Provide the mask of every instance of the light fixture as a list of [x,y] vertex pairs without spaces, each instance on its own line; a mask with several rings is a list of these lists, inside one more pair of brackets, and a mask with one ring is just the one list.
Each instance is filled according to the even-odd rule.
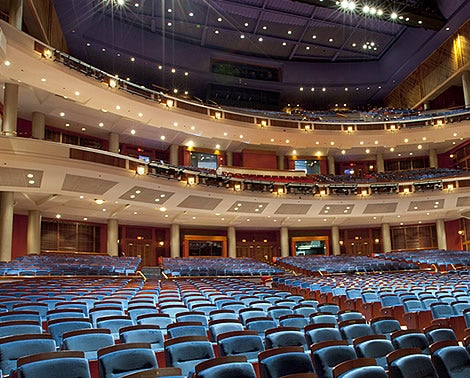
[[241,184],[239,183],[235,183],[234,186],[234,190],[238,192],[239,191],[241,191]]
[[108,86],[111,88],[116,88],[118,85],[118,81],[114,78],[110,77],[108,82]]
[[51,59],[53,58],[53,54],[52,50],[48,49],[50,48],[45,48],[42,55],[47,59]]
[[362,197],[364,197],[368,195],[368,193],[367,189],[362,189],[361,193]]
[[465,232],[464,230],[458,230],[458,235],[462,236],[466,233]]
[[166,101],[166,105],[169,109],[170,108],[174,106],[174,100],[170,99],[167,99]]
[[284,194],[284,189],[283,187],[279,187],[277,190],[277,194],[280,195]]
[[146,167],[142,165],[138,165],[136,169],[136,173],[139,175],[144,175],[145,173]]
[[189,176],[187,179],[187,185],[194,185],[195,181],[195,180],[194,176]]
[[454,190],[454,185],[451,183],[450,182],[447,186],[447,190],[450,192]]
[[219,111],[216,111],[214,114],[215,119],[221,119],[222,115],[223,114]]
[[94,200],[96,204],[100,205],[104,204],[105,200],[101,199],[97,199],[99,198],[95,199]]
[[262,119],[260,123],[261,127],[266,127],[267,125],[267,120]]
[[410,191],[409,188],[404,188],[403,192],[405,195],[409,194]]

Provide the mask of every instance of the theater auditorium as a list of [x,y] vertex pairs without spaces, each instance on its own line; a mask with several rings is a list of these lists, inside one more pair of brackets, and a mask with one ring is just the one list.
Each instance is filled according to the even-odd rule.
[[6,0],[0,2],[0,377],[29,378],[195,377],[199,378],[470,378],[470,1],[461,0]]

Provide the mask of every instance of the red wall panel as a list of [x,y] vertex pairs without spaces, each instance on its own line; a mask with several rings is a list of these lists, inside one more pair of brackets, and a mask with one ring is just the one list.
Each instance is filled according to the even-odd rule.
[[445,222],[445,228],[447,247],[448,250],[462,250],[462,239],[458,232],[460,228],[460,220],[459,219]]
[[265,151],[247,150],[242,151],[243,157],[243,166],[249,168],[277,169],[277,159],[276,152],[272,151]]
[[17,257],[26,255],[27,243],[27,237],[28,215],[21,215],[15,214],[13,220],[13,231],[12,238],[13,236],[12,251],[12,260]]

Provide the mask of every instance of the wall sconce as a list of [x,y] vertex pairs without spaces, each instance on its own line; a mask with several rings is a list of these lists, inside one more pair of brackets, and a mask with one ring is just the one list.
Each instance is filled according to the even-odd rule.
[[146,170],[146,167],[142,165],[138,165],[136,169],[136,173],[139,175],[144,175]]
[[239,183],[235,183],[234,186],[234,190],[237,192],[241,191],[241,184]]
[[187,185],[194,185],[195,181],[195,180],[194,176],[189,176],[187,179]]
[[347,133],[350,134],[353,132],[353,126],[348,126],[347,129]]
[[324,190],[320,190],[320,194],[319,192],[320,196],[321,197],[327,196],[326,195],[326,191]]
[[377,237],[375,240],[374,238],[374,243],[377,244],[379,244],[380,241]]
[[115,88],[118,86],[118,81],[114,78],[109,78],[108,83],[108,85],[109,87],[114,89]]
[[53,54],[52,50],[48,49],[50,48],[46,48],[44,49],[42,54],[44,58],[48,59],[52,59],[53,58]]
[[463,236],[465,234],[464,230],[458,230],[458,235]]
[[266,127],[268,123],[267,124],[267,120],[261,120],[260,125],[262,127]]
[[339,243],[340,246],[343,246],[344,242],[343,240],[340,240]]
[[366,197],[368,194],[368,193],[367,189],[362,189],[361,194],[362,197]]
[[282,187],[278,187],[277,192],[278,195],[283,195],[284,193],[284,188]]
[[305,125],[305,131],[310,131],[312,129],[310,125]]
[[454,185],[451,183],[450,182],[447,186],[447,190],[450,192],[452,192],[454,189]]
[[166,101],[166,105],[169,109],[170,108],[174,106],[174,100],[170,99],[167,99]]
[[397,130],[396,125],[392,124],[391,126],[390,124],[390,130],[391,132],[395,132]]
[[410,191],[409,188],[404,188],[403,192],[405,195],[409,194]]
[[220,111],[216,111],[214,115],[215,119],[221,119],[222,117],[222,113]]
[[444,123],[442,119],[438,119],[435,124],[437,127],[442,127]]

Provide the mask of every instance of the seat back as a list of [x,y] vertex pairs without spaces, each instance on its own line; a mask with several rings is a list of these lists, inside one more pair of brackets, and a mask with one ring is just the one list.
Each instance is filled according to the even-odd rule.
[[232,377],[241,378],[256,378],[256,374],[251,363],[246,362],[245,358],[241,356],[228,356],[224,357],[214,358],[201,362],[195,366],[195,378],[217,378],[224,377],[228,378]]
[[204,360],[215,357],[212,345],[206,337],[198,336],[189,336],[185,337],[180,337],[164,341],[164,346],[166,366],[171,367],[176,367],[181,368],[183,375],[188,375],[190,371],[194,370],[196,364]]
[[392,377],[397,378],[438,378],[437,372],[434,367],[429,356],[421,354],[420,348],[402,348],[387,355],[387,361],[391,378]]
[[397,331],[391,334],[391,340],[393,345],[395,349],[410,348],[419,348],[422,353],[429,354],[429,349],[428,351],[429,343],[427,337],[422,333],[418,330],[408,329],[410,330],[405,330]]
[[126,343],[102,348],[98,350],[98,363],[100,378],[116,378],[120,377],[125,373],[133,373],[141,370],[157,368],[158,366],[155,354],[148,343]]
[[305,327],[304,330],[306,337],[306,339],[309,345],[323,341],[327,341],[342,340],[342,337],[340,332],[333,324],[329,323],[320,323],[316,324],[312,324]]
[[6,375],[12,370],[16,369],[17,364],[17,360],[21,357],[33,354],[48,352],[52,352],[56,350],[56,344],[51,335],[49,334],[26,334],[22,335],[10,336],[0,338],[0,370],[4,371]]
[[59,352],[53,352],[34,354],[20,358],[17,362],[17,377],[20,378],[91,378],[88,362],[84,357],[83,352],[75,351],[61,351]]
[[310,347],[315,371],[319,377],[319,378],[332,377],[332,371],[333,367],[344,361],[355,359],[357,358],[355,351],[351,345],[348,345],[348,341],[342,340],[344,341],[327,341],[314,344]]
[[440,378],[451,378],[457,376],[465,377],[466,376],[470,376],[470,356],[466,349],[458,344],[458,342],[453,340],[444,340],[433,344],[430,346],[431,354],[431,358],[433,363]]
[[95,329],[91,328],[89,329],[80,329],[66,332],[62,334],[62,348],[65,350],[70,350],[81,351],[85,353],[85,358],[92,360],[97,360],[97,351],[102,348],[114,345],[114,339],[109,329]]
[[237,331],[221,334],[217,339],[218,350],[220,356],[243,356],[250,361],[257,361],[258,353],[264,351],[264,345],[263,340],[256,331],[250,331],[246,330],[244,331]]
[[259,353],[258,358],[260,370],[261,378],[278,378],[286,375],[300,373],[310,373],[314,372],[313,364],[309,356],[304,352],[302,347],[283,347],[281,348],[275,348]]
[[283,347],[292,346],[298,346],[303,347],[304,351],[308,351],[308,344],[304,332],[301,331],[294,327],[278,327],[273,329],[267,330],[265,334],[265,343],[267,349]]

